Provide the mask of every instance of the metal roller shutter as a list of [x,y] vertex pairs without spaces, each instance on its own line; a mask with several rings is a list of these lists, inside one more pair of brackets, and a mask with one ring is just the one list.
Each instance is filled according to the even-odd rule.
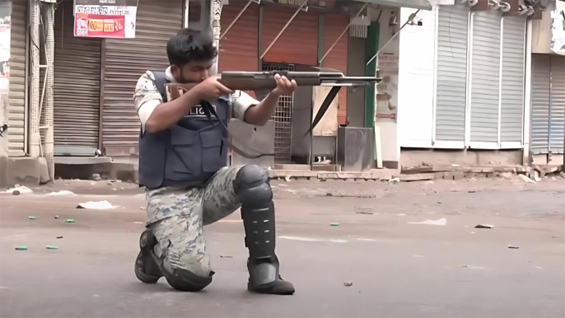
[[440,6],[438,12],[438,33],[436,90],[435,129],[435,139],[439,142],[437,146],[441,147],[443,141],[454,142],[455,148],[463,148],[465,140],[465,118],[467,99],[467,73],[468,25],[470,9],[467,4],[460,5]]
[[550,93],[550,56],[546,55],[532,54],[532,93],[531,134],[531,146],[532,154],[547,154],[549,151],[549,125]]
[[146,70],[164,70],[169,65],[166,53],[166,44],[169,38],[177,32],[182,26],[183,13],[181,0],[140,0],[137,13],[136,39],[106,39],[104,44],[103,61],[103,144],[107,155],[114,156],[138,154],[138,140],[140,129],[140,124],[133,103],[132,98],[137,80]]
[[550,109],[550,141],[549,139],[551,153],[563,153],[564,149],[565,119],[565,57],[555,55],[551,55],[551,79],[550,102],[551,100]]
[[[263,58],[263,62],[268,62],[298,64],[314,66],[318,65],[317,57],[318,45],[318,13],[313,10],[306,12],[300,11],[292,22]],[[263,12],[262,39],[262,46],[261,53],[265,51],[283,27],[290,19],[296,11],[297,7],[287,7],[275,5],[266,5]]]
[[[337,39],[337,38],[349,24],[350,20],[349,15],[327,14],[325,16],[323,45],[325,54]],[[339,41],[322,62],[322,66],[339,70],[347,74],[348,60],[348,34],[346,33]],[[346,124],[347,120],[347,88],[342,88],[338,94],[338,120],[339,124]]]
[[66,1],[56,10],[55,21],[54,98],[54,147],[55,155],[62,156],[93,156],[99,145],[100,89],[101,39],[74,37],[73,26],[74,26],[73,7],[73,1]]
[[471,76],[471,105],[470,109],[471,115],[470,135],[471,147],[476,148],[489,147],[494,147],[498,146],[499,120],[500,51],[501,25],[501,14],[494,12],[476,12],[472,14],[472,33]]
[[524,92],[526,43],[526,18],[522,17],[503,17],[502,53],[501,88],[501,108],[500,141],[502,147],[507,148],[513,145],[518,148],[522,146],[523,126]]
[[[220,48],[219,63],[218,68],[219,72],[226,71],[257,71],[259,58],[257,50],[258,42],[258,32],[259,6],[252,2],[249,6],[239,18],[219,44]],[[247,2],[237,2],[231,1],[229,5],[222,7],[221,24],[223,34],[227,28],[235,19],[241,10],[243,9]]]
[[8,136],[9,144],[9,152],[10,156],[24,156],[26,151],[26,147],[25,132],[27,119],[26,104],[27,100],[26,95],[26,84],[27,52],[26,48],[27,36],[26,28],[27,22],[27,1],[20,0],[12,2],[10,53],[9,104],[8,112],[9,124]]

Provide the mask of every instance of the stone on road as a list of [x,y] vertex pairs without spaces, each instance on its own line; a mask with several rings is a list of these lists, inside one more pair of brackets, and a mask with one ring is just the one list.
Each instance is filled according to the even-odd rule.
[[[17,196],[0,193],[0,317],[133,317],[494,317],[565,317],[565,181],[546,179],[534,184],[517,180],[442,181],[427,183],[350,182],[346,181],[273,183],[277,210],[277,247],[283,278],[295,283],[296,294],[292,296],[255,295],[247,292],[246,251],[243,242],[243,225],[238,211],[226,219],[205,228],[213,268],[216,272],[212,284],[200,293],[182,293],[171,289],[163,278],[157,285],[144,285],[134,275],[134,260],[138,252],[138,238],[144,227],[143,192],[134,185],[124,184],[124,190],[117,193],[103,182],[66,182],[33,189],[33,193]],[[81,202],[105,200],[118,207],[110,210],[87,210],[74,208]],[[76,194],[72,196],[52,196],[47,193],[66,189]],[[426,224],[426,220],[448,220],[441,226]],[[493,225],[489,230],[476,229],[477,224]],[[27,251],[16,251],[16,246],[27,246]],[[31,215],[38,217],[32,223],[27,217]],[[337,195],[328,197],[328,191]]]

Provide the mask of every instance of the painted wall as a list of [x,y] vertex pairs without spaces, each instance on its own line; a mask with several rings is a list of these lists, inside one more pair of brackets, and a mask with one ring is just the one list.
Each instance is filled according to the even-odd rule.
[[555,4],[551,0],[550,4],[545,11],[542,11],[542,19],[532,21],[532,53],[547,54],[553,53],[550,48],[550,45],[552,37],[552,17],[551,19],[552,12],[555,8]]
[[[398,117],[399,147],[432,147],[433,121],[434,64],[435,40],[435,27],[436,15],[435,11],[423,11],[418,15],[422,22],[422,26],[414,25],[409,25],[404,28],[399,36],[400,42],[399,76]],[[401,13],[401,20],[405,21],[415,10],[402,8]]]
[[380,129],[382,156],[383,162],[399,162],[400,158],[400,150],[398,140],[397,109],[398,109],[398,83],[399,39],[397,35],[385,48],[384,46],[400,28],[405,19],[400,17],[398,9],[385,9],[382,13],[379,19],[380,27],[379,50],[384,47],[378,58],[377,67],[379,71],[379,76],[383,77],[383,82],[377,86],[376,107],[376,114],[375,118],[376,126]]
[[[0,76],[0,126],[4,126],[8,121],[9,80],[9,69],[10,49],[11,29],[10,31],[11,21],[11,2],[0,2],[0,63],[1,67]],[[4,187],[8,185],[8,146],[8,132],[4,132],[0,139],[0,187]]]

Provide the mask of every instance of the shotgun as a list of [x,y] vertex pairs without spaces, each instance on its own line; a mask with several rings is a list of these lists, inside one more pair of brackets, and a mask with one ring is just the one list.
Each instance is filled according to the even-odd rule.
[[[345,76],[342,72],[331,70],[321,70],[319,71],[312,71],[308,72],[296,71],[275,71],[253,72],[241,72],[233,71],[220,73],[219,82],[232,90],[251,91],[255,91],[257,95],[265,95],[271,90],[277,87],[274,77],[277,73],[282,76],[286,76],[289,80],[295,80],[298,86],[330,86],[332,88],[324,100],[319,110],[304,137],[312,132],[312,131],[321,120],[342,87],[363,86],[374,85],[382,80],[378,77],[356,76]],[[175,83],[167,83],[167,100],[174,100],[198,84],[190,83],[185,84]],[[273,156],[276,154],[268,154],[250,155],[236,147],[232,143],[231,148],[237,153],[249,159],[254,159],[266,156]],[[216,115],[212,107],[208,107],[209,103],[203,103],[203,108],[209,118]]]

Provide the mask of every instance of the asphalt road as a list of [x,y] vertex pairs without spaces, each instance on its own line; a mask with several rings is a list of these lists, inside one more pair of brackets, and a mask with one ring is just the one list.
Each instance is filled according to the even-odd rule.
[[[565,317],[565,179],[548,179],[536,184],[527,184],[518,179],[415,183],[395,185],[379,182],[305,182],[275,183],[279,239],[277,243],[283,277],[293,282],[297,290],[294,296],[254,295],[246,291],[247,275],[245,265],[247,254],[243,244],[243,227],[238,213],[205,229],[215,275],[213,283],[201,293],[183,293],[172,290],[163,278],[157,285],[145,285],[137,281],[132,270],[144,221],[143,196],[135,185],[70,181],[33,189],[35,193],[17,196],[0,194],[0,317],[81,317],[459,317]],[[112,210],[94,210],[74,209],[79,202],[106,200],[119,207]],[[80,195],[53,198],[45,193],[66,188]],[[446,220],[446,225],[411,224],[410,222],[439,221]],[[476,224],[493,224],[493,229],[475,229]],[[17,245],[28,245],[28,251],[15,251]],[[47,250],[45,245],[58,245],[58,250]],[[73,225],[64,223],[69,218],[77,220]],[[509,243],[520,248],[508,248]]]

